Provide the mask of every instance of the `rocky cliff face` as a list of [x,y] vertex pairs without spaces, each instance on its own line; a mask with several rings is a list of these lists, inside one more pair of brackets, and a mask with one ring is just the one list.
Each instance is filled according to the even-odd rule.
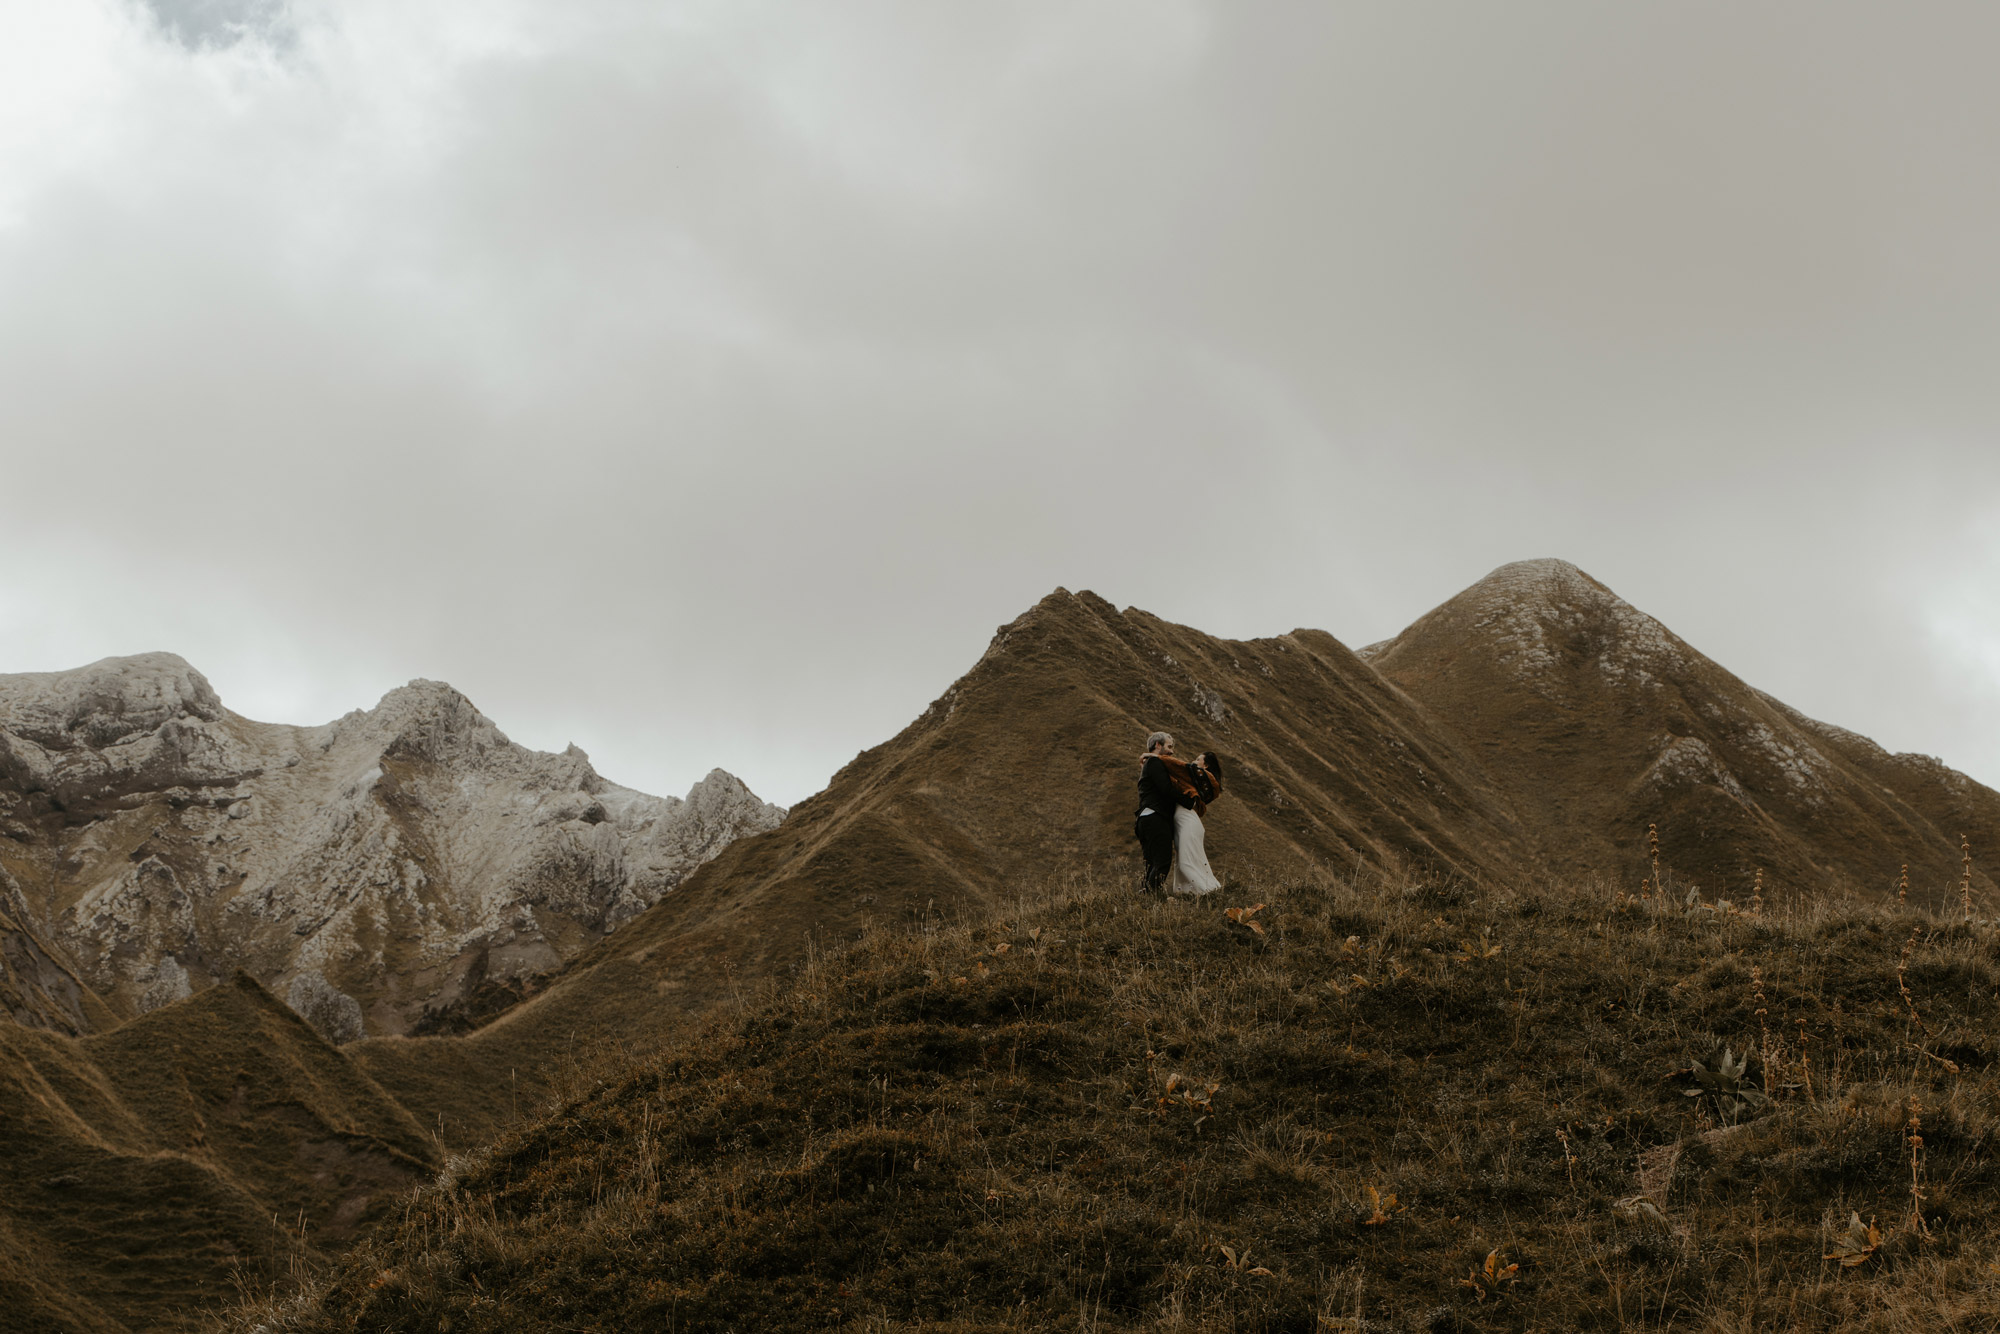
[[[115,1010],[146,1012],[244,968],[335,1039],[460,1027],[535,987],[535,981],[652,904],[736,837],[774,827],[783,816],[727,773],[715,770],[684,799],[650,797],[604,780],[577,748],[551,755],[514,745],[458,691],[423,680],[391,692],[374,708],[313,728],[255,723],[227,711],[202,675],[173,654],[110,659],[71,672],[0,675],[0,883],[21,929],[54,947]],[[36,966],[50,980],[66,961]]]

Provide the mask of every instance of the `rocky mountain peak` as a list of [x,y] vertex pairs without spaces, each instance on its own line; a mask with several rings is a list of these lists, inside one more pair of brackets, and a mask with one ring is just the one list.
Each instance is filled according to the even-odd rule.
[[1543,694],[1566,694],[1563,679],[1581,671],[1594,671],[1609,683],[1645,686],[1684,671],[1699,657],[1662,625],[1569,561],[1547,558],[1505,564],[1414,623],[1393,641],[1371,646],[1366,656],[1387,668],[1415,657],[1449,660],[1461,651],[1475,654],[1532,683]]
[[449,765],[477,765],[493,751],[512,748],[512,743],[467,697],[446,683],[419,679],[387,692],[374,709],[351,717],[379,739],[385,756]]
[[111,747],[137,734],[154,732],[171,721],[220,723],[225,715],[220,699],[206,678],[178,655],[161,652],[102,659],[85,667],[57,672],[0,674],[0,727],[47,750]]
[[[691,788],[685,802],[690,810],[709,815],[733,809],[746,801],[761,802],[743,781],[721,768],[712,770]],[[782,810],[773,805],[772,810]]]
[[1490,769],[1525,800],[1521,808],[1541,825],[1548,857],[1559,866],[1596,869],[1633,856],[1650,825],[1673,851],[1671,866],[1689,881],[1738,893],[1760,868],[1776,883],[1878,892],[1905,862],[1937,878],[1951,873],[1956,829],[1991,828],[1991,799],[1959,776],[1944,777],[1853,734],[1815,722],[1752,688],[1583,571],[1563,560],[1536,560],[1504,565],[1369,653],[1370,664],[1463,736],[1478,739]]
[[107,659],[70,671],[0,675],[0,779],[25,792],[43,792],[60,807],[83,812],[116,807],[139,792],[213,788],[232,784],[257,764],[230,725],[230,717],[206,678],[175,654],[154,653]]
[[229,714],[203,676],[173,654],[150,654],[63,672],[0,677],[0,875],[11,874],[13,909],[24,925],[74,959],[82,976],[117,1007],[145,1012],[244,968],[338,1040],[435,1024],[438,1015],[502,1003],[659,898],[736,837],[774,827],[784,814],[717,769],[684,800],[646,795],[606,781],[577,746],[555,755],[517,746],[463,694],[441,681],[416,680],[388,692],[377,705],[316,728],[263,724]]

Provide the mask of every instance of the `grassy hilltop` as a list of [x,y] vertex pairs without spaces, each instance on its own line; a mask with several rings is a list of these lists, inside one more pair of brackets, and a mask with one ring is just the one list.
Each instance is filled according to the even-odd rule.
[[[1046,889],[975,925],[883,929],[503,1139],[406,1201],[396,1221],[301,1291],[238,1316],[231,1328],[276,1331],[1263,1330],[1975,1330],[2000,1323],[2000,1079],[1996,1077],[2000,928],[1952,913],[1859,904],[1698,904],[1583,886],[1504,891],[1375,876],[1229,889],[1209,903],[1154,903],[1088,883]],[[1724,1052],[1749,1055],[1740,1081]]]

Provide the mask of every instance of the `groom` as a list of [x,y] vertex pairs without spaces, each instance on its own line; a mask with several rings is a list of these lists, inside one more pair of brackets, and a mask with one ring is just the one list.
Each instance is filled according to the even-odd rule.
[[1134,828],[1145,862],[1143,889],[1149,893],[1160,890],[1171,870],[1175,844],[1175,811],[1178,806],[1192,806],[1195,799],[1176,782],[1163,759],[1173,755],[1174,740],[1167,732],[1154,732],[1148,737],[1138,784],[1139,802]]

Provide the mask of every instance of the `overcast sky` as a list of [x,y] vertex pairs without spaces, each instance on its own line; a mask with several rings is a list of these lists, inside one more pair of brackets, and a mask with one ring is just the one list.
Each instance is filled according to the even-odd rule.
[[1980,3],[1088,0],[981,4],[613,0],[0,0],[0,671],[47,670],[154,648],[182,653],[251,717],[321,723],[416,675],[449,680],[524,744],[581,744],[613,780],[675,794],[719,764],[786,804],[904,725],[976,659],[994,629],[1061,584],[1233,637],[1318,626],[1357,646],[1386,636],[1504,561],[1554,554],[1576,562],[1738,674],[1810,713],[2000,781],[2000,7]]

